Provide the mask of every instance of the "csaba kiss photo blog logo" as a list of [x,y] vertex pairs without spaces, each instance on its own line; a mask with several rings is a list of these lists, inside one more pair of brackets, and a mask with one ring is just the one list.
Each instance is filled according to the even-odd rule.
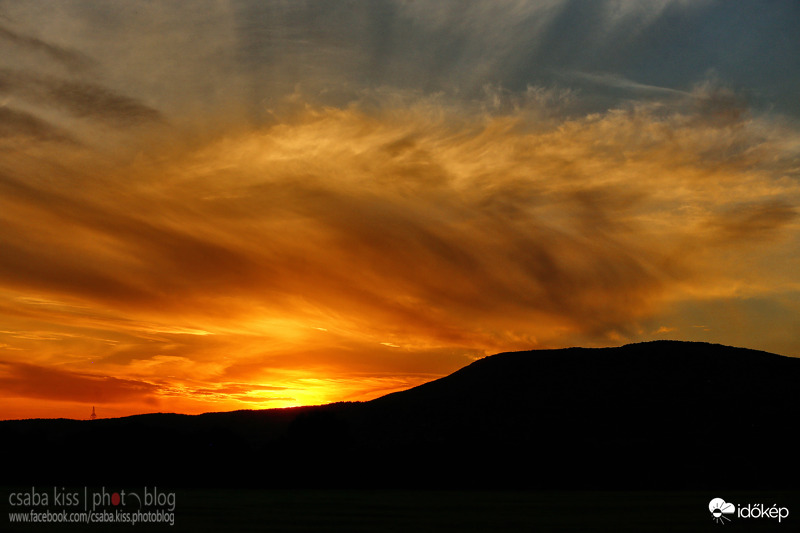
[[150,524],[165,524],[174,525],[177,504],[175,492],[147,486],[131,489],[125,488],[89,487],[73,488],[53,486],[49,487],[40,487],[32,486],[28,488],[10,490],[7,501],[9,506],[8,523],[56,523],[89,524],[93,523]]
[[714,522],[723,525],[728,523],[735,519],[743,519],[776,520],[779,524],[789,516],[789,508],[775,504],[754,503],[738,504],[728,502],[721,498],[716,497],[709,501],[708,508]]

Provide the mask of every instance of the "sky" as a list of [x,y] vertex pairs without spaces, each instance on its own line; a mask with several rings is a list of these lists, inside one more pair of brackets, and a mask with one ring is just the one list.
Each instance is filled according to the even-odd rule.
[[40,417],[88,418],[94,405],[100,418],[154,412],[196,413],[366,400],[442,377],[484,356],[503,351],[581,346],[596,347],[659,339],[705,341],[800,356],[800,44],[800,4],[792,0],[726,2],[721,0],[565,0],[468,2],[452,0],[15,2],[0,0],[0,419]]

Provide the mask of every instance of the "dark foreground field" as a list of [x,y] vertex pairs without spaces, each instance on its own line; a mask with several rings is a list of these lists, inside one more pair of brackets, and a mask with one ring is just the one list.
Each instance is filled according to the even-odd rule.
[[[742,530],[796,530],[800,507],[800,442],[796,430],[800,391],[800,359],[718,345],[661,341],[606,349],[568,349],[500,354],[482,359],[445,378],[373,401],[291,409],[193,415],[156,414],[95,421],[35,420],[0,422],[1,486],[7,486],[2,505],[10,507],[11,492],[57,491],[66,486],[88,491],[159,490],[176,494],[175,530],[198,531],[679,531],[719,529],[708,508],[710,499],[788,508],[790,515],[784,521],[736,519],[725,525]],[[114,511],[133,507],[106,502],[101,508]],[[97,524],[73,526],[72,530],[105,530]],[[139,523],[130,530],[152,529],[154,525]]]

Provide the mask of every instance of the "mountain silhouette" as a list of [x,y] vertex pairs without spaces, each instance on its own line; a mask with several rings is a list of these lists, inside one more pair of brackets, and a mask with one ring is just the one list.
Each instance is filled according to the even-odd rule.
[[576,348],[505,353],[483,358],[442,379],[366,402],[346,402],[322,406],[195,415],[155,414],[93,421],[31,420],[0,422],[0,452],[12,463],[6,483],[107,483],[111,471],[117,483],[142,483],[178,486],[499,488],[562,489],[794,489],[800,472],[794,416],[800,401],[800,360],[763,352],[703,343],[657,341],[612,348]]

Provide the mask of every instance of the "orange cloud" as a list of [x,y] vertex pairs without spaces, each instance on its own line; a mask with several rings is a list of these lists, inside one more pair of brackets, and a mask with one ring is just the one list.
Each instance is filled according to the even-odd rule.
[[1,372],[0,379],[0,391],[6,396],[26,397],[59,401],[67,400],[91,403],[114,403],[135,398],[151,403],[156,387],[149,383],[106,376],[73,373],[24,363],[0,361]]
[[6,362],[1,387],[7,395],[65,402],[90,402],[187,411],[277,406],[371,397],[445,374],[488,352],[516,349],[616,342],[646,338],[672,306],[727,295],[765,295],[797,291],[796,272],[780,265],[799,261],[797,208],[800,192],[791,161],[796,161],[796,132],[734,108],[738,102],[703,88],[665,103],[637,105],[592,115],[548,113],[555,93],[536,89],[515,97],[513,105],[495,107],[466,103],[451,108],[425,97],[397,106],[398,95],[377,95],[387,103],[331,108],[308,105],[267,126],[237,128],[198,144],[173,142],[134,158],[64,144],[43,153],[43,139],[26,137],[26,150],[37,152],[37,161],[3,153],[0,175],[0,247],[0,314],[6,324],[0,334],[0,354]]

